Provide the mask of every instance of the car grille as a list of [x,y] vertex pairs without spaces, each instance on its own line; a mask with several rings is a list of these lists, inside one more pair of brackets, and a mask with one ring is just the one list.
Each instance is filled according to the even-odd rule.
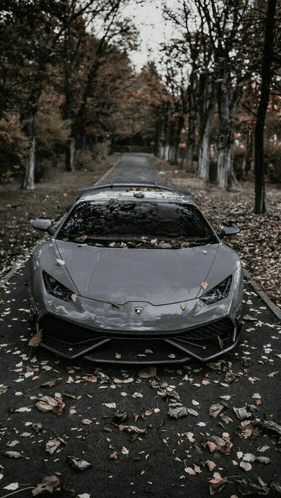
[[210,340],[215,338],[219,336],[221,339],[225,339],[229,337],[233,334],[234,330],[234,325],[232,321],[228,318],[224,318],[224,319],[201,326],[191,330],[186,331],[183,333],[176,336],[178,338],[186,341],[190,341],[198,343],[202,343]]
[[44,315],[39,322],[39,328],[44,331],[48,331],[48,334],[57,338],[70,344],[80,343],[89,340],[93,338],[100,337],[101,334],[95,334],[94,332],[90,331],[85,328],[62,319],[55,317],[51,315]]
[[105,363],[119,363],[116,354],[122,359],[121,363],[140,363],[145,364],[160,363],[164,364],[189,361],[193,357],[205,361],[218,356],[235,346],[240,332],[240,328],[235,327],[230,319],[226,318],[183,332],[175,332],[167,333],[157,337],[152,334],[147,337],[137,333],[125,336],[113,331],[106,332],[89,330],[83,327],[54,316],[46,314],[39,321],[39,327],[43,332],[42,346],[67,358],[76,358],[82,355],[88,360]]

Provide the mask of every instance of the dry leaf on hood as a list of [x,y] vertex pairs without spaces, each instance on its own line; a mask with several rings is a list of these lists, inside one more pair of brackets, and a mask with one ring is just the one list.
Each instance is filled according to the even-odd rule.
[[65,265],[65,261],[64,261],[60,259],[56,259],[57,263],[61,266],[64,266]]
[[201,286],[205,291],[208,287],[208,283],[206,282],[202,282],[201,285]]
[[55,475],[51,475],[44,478],[42,482],[35,488],[32,491],[32,496],[36,496],[40,494],[45,491],[47,491],[51,493],[57,488],[60,486],[60,481],[59,477]]
[[118,303],[114,302],[110,303],[112,304],[112,306],[119,309],[120,307],[120,305]]
[[188,304],[186,301],[184,302],[182,302],[180,306],[183,312],[186,308],[187,308]]

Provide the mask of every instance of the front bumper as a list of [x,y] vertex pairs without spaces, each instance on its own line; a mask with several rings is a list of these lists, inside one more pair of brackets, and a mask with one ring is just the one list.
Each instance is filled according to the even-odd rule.
[[120,334],[113,331],[104,335],[101,331],[90,330],[82,326],[46,313],[37,323],[38,330],[43,330],[43,338],[41,345],[45,348],[68,359],[74,359],[82,357],[98,363],[145,364],[159,364],[186,363],[194,359],[205,362],[210,361],[233,349],[238,343],[241,327],[239,319],[232,320],[228,316],[196,327],[158,337],[154,335],[144,337]]

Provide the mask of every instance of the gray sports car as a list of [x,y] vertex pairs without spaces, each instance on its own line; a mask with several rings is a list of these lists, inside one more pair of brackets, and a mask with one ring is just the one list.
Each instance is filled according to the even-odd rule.
[[186,193],[154,184],[108,184],[89,187],[72,206],[56,227],[48,220],[36,220],[32,223],[35,228],[48,232],[51,237],[38,245],[31,260],[31,310],[33,323],[38,331],[42,331],[42,346],[66,358],[83,357],[96,362],[156,364],[183,363],[195,358],[202,361],[211,361],[236,347],[241,329],[241,312],[243,285],[243,273],[239,256],[221,241],[224,236],[237,234],[239,230],[236,225],[222,225],[221,232],[216,233],[194,202]]

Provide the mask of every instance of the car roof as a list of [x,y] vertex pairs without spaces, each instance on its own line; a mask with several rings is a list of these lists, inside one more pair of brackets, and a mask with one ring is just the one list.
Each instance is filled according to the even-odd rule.
[[157,182],[151,183],[147,182],[141,183],[140,182],[134,183],[120,183],[110,182],[112,183],[101,184],[97,184],[79,189],[80,192],[85,192],[75,201],[79,203],[83,201],[98,201],[96,200],[105,201],[114,198],[123,199],[124,201],[133,200],[142,200],[162,202],[175,202],[196,205],[187,192],[185,192],[164,184],[158,184]]

